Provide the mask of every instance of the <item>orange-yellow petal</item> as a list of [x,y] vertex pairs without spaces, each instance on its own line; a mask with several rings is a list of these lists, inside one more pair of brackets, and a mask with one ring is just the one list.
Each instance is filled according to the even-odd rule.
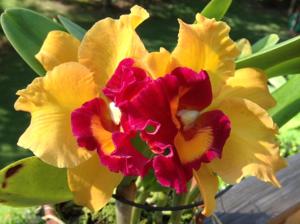
[[[198,169],[197,162],[200,166],[201,161],[204,162],[208,162],[212,160],[216,157],[220,157],[221,155],[224,144],[230,133],[230,122],[224,113],[218,110],[203,113],[197,117],[191,126],[185,126],[182,131],[177,134],[174,141],[175,147],[180,159],[183,164],[192,163]],[[194,115],[190,116],[194,118]]]
[[90,152],[82,148],[78,148],[76,141],[71,130],[71,121],[70,114],[74,109],[79,107],[85,102],[97,96],[98,94],[98,88],[94,81],[93,75],[88,69],[76,62],[68,62],[58,66],[41,78],[37,78],[25,89],[18,91],[17,94],[19,97],[15,104],[15,109],[25,111],[31,113],[31,121],[30,125],[20,138],[18,142],[19,146],[30,149],[37,156],[47,163],[59,167],[71,167],[76,166],[90,157]]
[[95,115],[94,115],[91,120],[91,132],[93,136],[100,145],[101,143],[101,150],[107,155],[111,154],[115,149],[115,146],[112,139],[112,132],[107,131],[103,126],[99,116]]
[[91,158],[78,166],[77,167],[68,169],[68,181],[70,189],[74,196],[74,201],[78,204],[87,207],[93,211],[97,211],[106,205],[110,199],[112,195],[114,190],[121,181],[123,176],[117,173],[110,172],[106,167],[100,164],[100,161],[97,155],[93,155]]
[[266,76],[263,71],[258,69],[252,68],[244,68],[236,71],[233,77],[230,77],[226,82],[221,91],[219,96],[217,96],[220,100],[231,97],[236,97],[245,98],[254,102],[259,105],[265,109],[268,109],[275,106],[276,102],[273,98],[268,89],[267,84],[267,80]]
[[175,68],[179,66],[179,65],[176,61],[172,56],[170,52],[163,48],[162,49],[161,47],[159,52],[152,52],[146,55],[141,61],[137,61],[137,66],[142,68],[146,70],[154,79],[161,77],[169,73]]
[[120,19],[116,20],[109,18],[104,19],[96,23],[86,34],[79,48],[79,62],[85,65],[95,73],[96,80],[99,85],[103,87],[108,79],[112,76],[120,61],[127,57],[134,58],[142,58],[147,52],[141,40],[135,31],[135,28],[146,19],[150,16],[149,15],[146,10],[135,5],[131,10],[131,14],[121,16]]
[[78,49],[80,44],[80,41],[76,39],[69,34],[65,32],[61,31],[52,31],[48,33],[48,34],[40,50],[35,56],[40,63],[42,64],[46,71],[50,71],[51,70],[56,66],[63,63],[68,62],[72,62],[70,61],[76,62],[77,60]]
[[206,70],[209,74],[213,89],[213,92],[216,93],[227,78],[233,75],[235,67],[234,59],[240,54],[235,43],[230,39],[229,34],[230,28],[223,22],[215,21],[215,19],[208,19],[198,13],[196,16],[196,24],[187,24],[180,20],[179,21],[180,26],[179,33],[178,43],[172,54],[172,55],[180,64],[182,66],[188,67],[198,72],[202,69]]
[[208,127],[206,127],[201,130],[198,130],[198,132],[193,138],[189,139],[185,139],[181,132],[178,132],[178,133],[175,138],[174,142],[176,149],[177,152],[182,163],[186,164],[187,163],[193,162],[195,160],[199,158],[203,155],[205,151],[207,151],[213,142],[213,136],[212,129]]
[[263,181],[272,183],[276,186],[281,186],[276,178],[275,173],[286,166],[285,161],[280,157],[278,144],[276,140],[277,127],[273,122],[271,117],[267,113],[266,111],[253,102],[246,99],[236,98],[232,98],[222,102],[218,109],[222,110],[230,119],[232,128],[230,136],[223,149],[222,158],[213,160],[209,165],[210,168],[224,179],[227,183],[238,183],[243,177],[250,176],[255,176]]
[[203,163],[198,171],[193,170],[193,175],[196,180],[197,183],[201,193],[204,203],[204,208],[202,212],[203,215],[208,216],[212,215],[214,210],[215,210],[216,204],[215,196],[218,191],[218,179],[216,175],[204,164]]

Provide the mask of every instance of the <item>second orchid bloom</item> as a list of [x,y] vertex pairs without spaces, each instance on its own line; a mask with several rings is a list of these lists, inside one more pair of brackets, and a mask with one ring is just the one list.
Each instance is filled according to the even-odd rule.
[[[19,146],[29,149],[45,162],[55,166],[68,168],[68,176],[69,186],[77,203],[95,210],[102,208],[109,200],[115,188],[125,176],[146,176],[152,169],[160,185],[173,188],[179,193],[187,192],[187,183],[194,177],[197,182],[205,203],[203,214],[207,216],[211,215],[215,208],[215,195],[218,189],[218,175],[227,183],[233,184],[248,176],[255,176],[264,181],[280,186],[274,173],[285,166],[285,161],[280,157],[276,138],[277,128],[266,110],[276,104],[268,91],[266,77],[260,69],[246,68],[235,70],[235,60],[239,54],[236,45],[229,37],[229,28],[225,23],[206,18],[197,13],[195,24],[187,24],[180,20],[179,36],[177,45],[171,53],[162,48],[159,52],[148,52],[134,29],[150,16],[142,7],[134,6],[129,15],[123,15],[117,20],[106,18],[96,23],[86,34],[81,42],[65,32],[53,31],[49,33],[40,51],[36,57],[48,72],[44,77],[36,78],[26,89],[16,92],[19,96],[14,108],[31,113],[31,124],[18,141]],[[146,143],[148,147],[142,151],[133,143],[137,138]]]

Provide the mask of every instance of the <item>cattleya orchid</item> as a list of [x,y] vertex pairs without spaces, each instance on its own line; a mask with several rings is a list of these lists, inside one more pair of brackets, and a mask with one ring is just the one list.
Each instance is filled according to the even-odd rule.
[[[45,162],[54,166],[67,168],[69,186],[77,203],[97,211],[105,205],[124,176],[146,176],[151,169],[161,185],[173,188],[179,193],[187,192],[187,183],[194,177],[198,185],[205,203],[203,213],[207,216],[211,215],[215,207],[215,195],[218,189],[218,175],[228,183],[237,183],[247,176],[255,176],[264,181],[280,186],[274,173],[285,166],[285,161],[280,157],[276,138],[277,128],[266,110],[274,106],[275,102],[268,91],[266,78],[262,70],[254,68],[246,68],[235,70],[235,59],[240,55],[236,45],[229,37],[229,28],[226,23],[206,18],[200,14],[196,14],[196,23],[187,24],[180,20],[179,36],[177,45],[171,53],[161,47],[159,52],[148,52],[135,31],[136,27],[149,17],[145,9],[134,5],[129,15],[123,15],[117,20],[107,18],[99,21],[87,32],[81,42],[63,31],[53,31],[49,33],[36,57],[47,71],[44,77],[36,78],[26,89],[16,92],[19,97],[15,104],[15,109],[31,112],[31,124],[19,140],[19,145],[30,150]],[[149,146],[142,151],[132,143],[138,138]]]

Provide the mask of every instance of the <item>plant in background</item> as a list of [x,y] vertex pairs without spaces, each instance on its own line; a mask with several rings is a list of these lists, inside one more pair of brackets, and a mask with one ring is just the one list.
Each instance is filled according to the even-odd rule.
[[[116,19],[107,18],[99,21],[87,31],[63,17],[59,17],[60,24],[31,11],[22,9],[9,9],[1,16],[1,24],[9,40],[23,58],[40,76],[24,89],[17,92],[19,97],[15,104],[15,109],[31,113],[30,125],[20,138],[17,145],[31,150],[36,156],[13,163],[1,171],[2,185],[0,192],[1,201],[10,205],[25,206],[62,202],[70,199],[94,211],[101,209],[110,199],[115,189],[130,189],[133,181],[138,188],[137,201],[144,202],[153,188],[157,191],[174,191],[174,206],[183,197],[185,202],[194,199],[192,179],[196,181],[204,202],[203,215],[211,216],[215,208],[215,195],[218,190],[218,176],[228,183],[233,184],[248,176],[253,176],[279,187],[275,173],[286,166],[285,162],[279,155],[278,143],[276,139],[277,127],[267,111],[271,108],[270,113],[278,124],[282,125],[297,113],[297,109],[290,110],[298,101],[299,95],[291,95],[289,99],[282,98],[282,93],[287,87],[299,81],[299,76],[295,76],[273,94],[277,104],[267,89],[267,77],[299,73],[299,53],[292,49],[300,46],[300,38],[295,38],[276,45],[277,41],[265,38],[252,47],[247,41],[236,44],[229,36],[230,29],[226,23],[220,21],[232,2],[213,0],[196,17],[194,25],[180,21],[178,44],[171,53],[163,48],[158,52],[148,52],[135,30],[149,15],[146,10],[135,5],[129,14]],[[132,222],[138,222],[140,213],[132,211]],[[180,220],[174,212],[170,219],[175,223]],[[27,29],[33,21],[37,21],[36,27]],[[130,220],[130,213],[124,215]],[[20,188],[19,183],[26,187]]]

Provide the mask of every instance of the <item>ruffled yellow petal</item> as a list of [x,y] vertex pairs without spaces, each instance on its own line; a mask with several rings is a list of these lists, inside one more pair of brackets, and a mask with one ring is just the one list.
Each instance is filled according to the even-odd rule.
[[78,204],[87,207],[93,211],[96,211],[100,209],[105,206],[110,199],[112,195],[114,190],[121,181],[123,176],[117,173],[110,172],[107,168],[100,164],[98,156],[94,154],[94,156],[77,167],[68,169],[68,181],[70,189],[74,195],[74,201]]
[[203,163],[198,171],[193,170],[193,175],[196,180],[202,196],[204,203],[204,208],[202,212],[203,215],[208,216],[212,215],[213,211],[215,210],[216,204],[215,196],[218,191],[218,179],[216,175],[214,175],[212,171],[204,164]]
[[70,115],[73,110],[79,107],[85,102],[92,99],[98,95],[98,88],[94,81],[93,74],[81,64],[73,62],[67,62],[56,67],[42,78],[37,78],[25,89],[18,91],[17,94],[19,97],[15,104],[15,109],[25,111],[31,113],[31,121],[30,125],[20,138],[18,142],[19,146],[30,149],[37,156],[47,163],[59,167],[73,167],[84,161],[90,157],[90,152],[84,149],[78,147],[71,130],[71,119]]
[[215,21],[215,19],[208,19],[197,13],[196,18],[197,24],[187,24],[180,20],[179,21],[180,26],[179,33],[178,43],[172,54],[182,66],[188,67],[198,72],[202,69],[206,70],[208,72],[213,88],[214,93],[218,91],[220,87],[228,77],[232,76],[234,72],[235,66],[234,60],[239,54],[236,44],[230,39],[229,34],[230,27],[223,22]]
[[216,159],[209,164],[210,168],[224,179],[227,183],[238,183],[243,177],[250,176],[255,176],[263,181],[272,183],[276,186],[281,186],[275,176],[275,172],[285,167],[286,165],[285,161],[279,156],[279,150],[275,135],[278,129],[267,112],[256,104],[246,99],[236,98],[232,98],[222,102],[218,109],[222,110],[230,119],[232,128],[230,136],[223,149],[222,158],[220,159]]
[[113,74],[119,62],[125,58],[142,58],[147,52],[142,42],[136,33],[135,28],[146,19],[150,16],[146,11],[146,10],[135,5],[131,10],[131,14],[121,16],[119,20],[116,20],[109,18],[104,19],[96,23],[86,34],[79,49],[79,62],[85,65],[95,73],[96,81],[100,86],[104,86],[106,82]]
[[153,78],[155,79],[163,76],[169,73],[175,68],[179,66],[179,65],[176,61],[172,56],[170,52],[163,48],[162,49],[161,47],[159,52],[152,52],[146,55],[141,61],[137,61],[137,66],[142,68],[146,70],[149,74]]
[[231,97],[236,97],[245,98],[254,102],[259,105],[265,109],[268,109],[275,106],[276,102],[273,98],[268,89],[267,84],[267,80],[266,76],[263,71],[258,69],[252,68],[244,68],[236,71],[233,77],[231,77],[226,81],[226,85],[224,85],[220,92],[220,94],[216,100],[220,100]]
[[76,62],[77,60],[78,49],[80,44],[80,41],[76,39],[69,34],[65,32],[61,31],[52,31],[48,33],[48,34],[40,50],[35,56],[40,63],[42,64],[46,71],[50,71],[51,70],[56,66],[63,63],[68,62],[72,62],[70,61]]

